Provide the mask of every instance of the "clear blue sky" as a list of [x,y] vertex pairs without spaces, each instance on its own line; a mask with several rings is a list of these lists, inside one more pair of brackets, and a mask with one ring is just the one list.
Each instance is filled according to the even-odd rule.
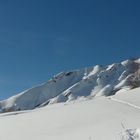
[[1,0],[0,3],[0,99],[6,98],[12,95],[22,91],[35,85],[46,81],[54,75],[61,71],[75,69],[98,64],[109,64],[114,62],[118,62],[131,57],[140,57],[140,0],[131,0]]

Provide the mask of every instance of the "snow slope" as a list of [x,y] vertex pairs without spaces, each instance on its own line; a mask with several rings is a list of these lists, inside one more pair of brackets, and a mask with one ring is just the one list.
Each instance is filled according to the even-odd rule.
[[[140,128],[140,109],[134,107],[140,105],[139,101],[140,99],[140,88],[137,88],[130,91],[123,92],[112,96],[108,97],[103,96],[90,99],[79,100],[56,104],[46,106],[42,108],[38,108],[30,111],[21,111],[17,112],[5,113],[0,115],[0,138],[3,140],[47,140],[45,139],[52,140],[122,140],[122,132],[126,130],[123,129],[127,129],[126,132],[125,133],[129,131],[131,133],[136,131],[137,138],[139,133],[136,128]],[[133,140],[126,137],[124,138],[128,138],[123,140]],[[118,99],[119,101],[113,100],[111,99]],[[122,124],[123,124],[125,128],[122,128]],[[129,105],[130,102],[133,106]],[[128,102],[126,103],[122,102]]]
[[99,65],[92,67],[73,71],[60,73],[47,82],[41,85],[39,85],[7,99],[2,101],[0,101],[0,112],[6,112],[24,110],[28,110],[47,105],[62,102],[67,102],[79,99],[95,97],[102,96],[108,96],[135,88],[140,86],[140,59],[136,59],[138,60],[127,60],[120,63],[115,63],[111,65],[107,66],[99,66]]

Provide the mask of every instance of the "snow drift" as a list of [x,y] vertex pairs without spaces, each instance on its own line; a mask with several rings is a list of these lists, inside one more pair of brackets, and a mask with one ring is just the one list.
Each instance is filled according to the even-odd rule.
[[120,63],[115,63],[111,65],[105,66],[97,65],[93,67],[72,71],[59,73],[60,74],[56,75],[46,83],[39,85],[23,92],[0,102],[0,111],[2,112],[6,112],[22,110],[27,110],[32,109],[50,104],[52,104],[62,102],[67,102],[78,99],[91,97],[93,98],[99,96],[108,96],[113,95],[117,93],[135,88],[140,86],[140,59],[135,59],[137,60],[127,60]]

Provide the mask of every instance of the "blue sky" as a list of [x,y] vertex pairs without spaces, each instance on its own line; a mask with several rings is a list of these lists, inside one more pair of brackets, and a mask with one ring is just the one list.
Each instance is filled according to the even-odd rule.
[[22,91],[35,85],[46,81],[54,75],[61,71],[75,69],[98,64],[103,64],[103,65],[121,61],[128,58],[140,56],[140,0],[131,1],[133,0],[116,0],[118,1],[110,0],[11,0],[1,0],[0,3],[0,99],[6,98],[12,95]]

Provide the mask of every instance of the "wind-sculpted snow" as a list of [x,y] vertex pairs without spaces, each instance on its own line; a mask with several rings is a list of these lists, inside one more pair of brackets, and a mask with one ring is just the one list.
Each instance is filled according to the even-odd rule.
[[34,109],[34,108],[43,106],[48,104],[52,104],[62,102],[67,102],[78,99],[82,98],[102,96],[109,96],[119,92],[129,90],[140,86],[140,59],[136,59],[138,60],[127,60],[120,63],[115,63],[111,65],[107,66],[99,66],[99,65],[92,67],[73,71],[60,73],[47,82],[41,85],[39,85],[23,92],[8,99],[0,102],[0,106],[1,112],[5,112],[23,110]]

